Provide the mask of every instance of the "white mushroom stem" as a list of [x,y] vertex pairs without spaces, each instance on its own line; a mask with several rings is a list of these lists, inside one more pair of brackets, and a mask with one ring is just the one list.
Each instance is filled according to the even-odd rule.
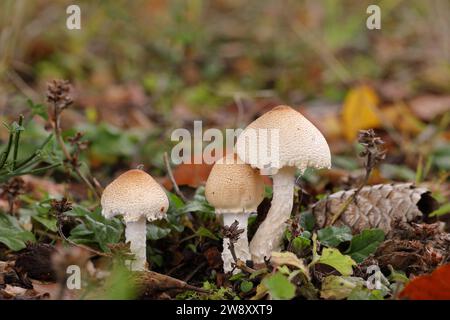
[[143,215],[139,220],[132,222],[126,222],[125,237],[126,235],[126,242],[130,242],[130,250],[133,255],[134,253],[134,260],[128,262],[129,267],[133,271],[142,271],[146,270],[146,219]]
[[[237,219],[238,223],[238,229],[244,229],[244,232],[239,235],[239,238],[234,245],[234,249],[237,259],[244,261],[244,262],[251,259],[247,235],[247,227],[248,223],[249,213],[245,213],[241,212],[237,213],[226,213],[222,213],[223,217],[223,222],[224,226],[231,226]],[[229,273],[232,269],[232,264],[234,261],[231,252],[229,248],[229,238],[223,238],[223,248],[222,257],[224,264],[224,271]],[[235,270],[235,274],[239,272],[239,270]]]
[[296,169],[293,167],[285,167],[280,169],[277,173],[273,175],[273,196],[270,209],[266,218],[259,227],[250,244],[250,250],[254,263],[264,263],[264,257],[270,258],[271,252],[280,250],[280,246],[282,241],[283,235],[286,228],[286,222],[290,217],[293,205],[293,200],[295,181],[295,173]]

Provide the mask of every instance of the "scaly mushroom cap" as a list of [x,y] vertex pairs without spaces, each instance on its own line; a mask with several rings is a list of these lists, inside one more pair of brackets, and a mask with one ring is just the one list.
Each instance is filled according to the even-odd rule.
[[252,212],[256,211],[257,206],[261,203],[264,197],[264,183],[262,178],[258,171],[245,164],[238,158],[236,154],[228,154],[223,158],[218,160],[213,167],[207,180],[205,190],[205,194],[206,198],[211,205],[215,207],[217,213],[235,213]]
[[140,217],[145,216],[150,221],[157,220],[164,217],[169,206],[169,201],[164,191],[156,181],[148,174],[141,170],[133,169],[122,174],[106,187],[101,197],[102,213],[107,219],[117,215],[123,215],[125,222],[134,222],[138,221]]
[[277,161],[270,164],[270,168],[276,170],[286,166],[296,167],[302,170],[302,171],[308,167],[321,168],[329,168],[331,165],[331,157],[328,145],[324,137],[318,129],[300,113],[288,106],[278,106],[263,115],[251,123],[241,134],[238,138],[236,146],[237,153],[244,162],[249,164],[262,170],[267,168],[262,158],[258,152],[258,146],[267,134],[257,129],[278,129],[278,149],[274,141],[267,139],[267,148],[278,154]]

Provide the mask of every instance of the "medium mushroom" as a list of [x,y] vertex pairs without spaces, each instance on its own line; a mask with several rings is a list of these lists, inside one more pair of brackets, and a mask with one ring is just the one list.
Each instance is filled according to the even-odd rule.
[[[215,163],[206,182],[205,193],[206,198],[211,205],[215,207],[215,211],[217,215],[223,217],[223,226],[230,226],[236,221],[238,221],[238,229],[244,229],[244,232],[239,235],[234,247],[237,258],[243,261],[251,260],[251,256],[249,250],[247,235],[247,226],[250,213],[256,212],[258,206],[262,201],[264,197],[264,183],[262,177],[259,172],[241,161],[236,154],[228,154]],[[229,248],[229,239],[224,237],[222,257],[224,264],[224,271],[229,273],[232,269],[233,258]]]
[[130,249],[136,258],[129,262],[132,271],[142,271],[146,269],[146,219],[152,221],[164,218],[168,208],[169,202],[165,192],[155,180],[148,174],[141,170],[133,169],[122,174],[106,187],[101,197],[102,213],[106,218],[111,218],[117,215],[122,215],[126,225],[125,234],[127,242],[130,242]]
[[237,154],[244,162],[249,164],[253,167],[259,168],[263,174],[272,174],[273,182],[273,197],[267,217],[259,227],[250,244],[250,249],[253,260],[257,263],[263,263],[265,257],[269,258],[272,251],[279,251],[287,221],[290,217],[293,205],[293,197],[295,182],[295,173],[298,168],[302,174],[307,167],[320,168],[329,168],[331,164],[330,150],[325,139],[318,129],[301,114],[288,106],[278,106],[252,122],[241,134],[238,138],[236,145]]

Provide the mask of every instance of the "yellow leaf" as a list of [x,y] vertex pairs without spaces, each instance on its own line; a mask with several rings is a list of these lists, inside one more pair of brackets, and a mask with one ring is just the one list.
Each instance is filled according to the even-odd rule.
[[390,105],[382,109],[383,119],[389,122],[392,127],[394,127],[404,133],[418,134],[423,130],[424,126],[423,122],[416,118],[414,114],[410,110],[404,103],[399,103]]
[[308,269],[304,263],[303,260],[299,259],[294,253],[290,252],[272,252],[271,255],[271,263],[275,266],[280,266],[284,265],[291,266],[295,267],[303,272],[308,279],[310,278],[309,272]]
[[381,122],[377,114],[377,108],[379,101],[377,94],[372,88],[366,85],[360,85],[350,90],[347,95],[344,102],[342,114],[343,126],[343,132],[347,141],[354,141],[357,136],[359,130],[380,127]]
[[267,295],[268,291],[268,290],[262,283],[257,286],[255,296],[252,297],[251,300],[259,300],[263,298]]

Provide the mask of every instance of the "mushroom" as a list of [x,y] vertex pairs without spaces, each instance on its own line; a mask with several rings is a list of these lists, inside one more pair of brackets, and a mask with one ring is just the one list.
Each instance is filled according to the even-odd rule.
[[[290,217],[293,205],[293,198],[296,170],[300,168],[301,174],[307,167],[322,168],[329,168],[331,164],[330,150],[325,139],[318,129],[301,114],[288,106],[278,106],[252,122],[239,136],[236,145],[236,150],[239,157],[246,163],[261,170],[261,174],[271,174],[273,179],[273,197],[270,209],[266,218],[256,232],[250,244],[250,250],[254,262],[259,263],[264,262],[264,257],[269,258],[272,251],[279,251],[287,221]],[[267,154],[270,154],[270,159],[266,159]],[[271,138],[266,138],[267,132]]]
[[117,215],[122,215],[126,225],[125,234],[127,242],[130,242],[130,249],[136,259],[128,262],[132,271],[142,271],[146,269],[146,219],[152,221],[164,218],[168,208],[169,202],[165,192],[155,180],[150,175],[139,169],[133,169],[122,174],[106,187],[101,197],[102,215],[109,219]]
[[[246,261],[251,259],[248,243],[247,232],[248,218],[251,212],[256,212],[258,206],[262,201],[264,197],[264,185],[262,177],[259,172],[241,161],[236,154],[228,154],[215,163],[206,182],[205,193],[206,198],[211,205],[215,207],[215,211],[218,216],[223,217],[223,226],[230,226],[236,221],[238,221],[238,229],[245,230],[240,235],[234,246],[236,256],[239,260]],[[232,270],[233,257],[229,249],[229,239],[224,237],[222,257],[224,264],[224,271],[228,272]]]

